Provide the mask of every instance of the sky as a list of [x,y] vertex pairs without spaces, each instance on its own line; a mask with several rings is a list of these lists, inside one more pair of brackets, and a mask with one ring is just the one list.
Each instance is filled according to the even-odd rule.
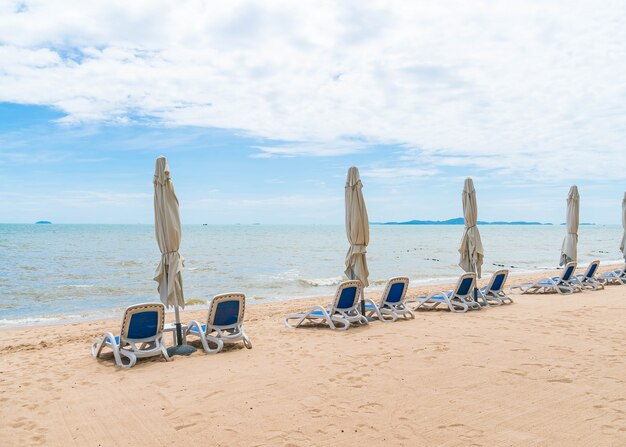
[[480,220],[527,220],[558,223],[565,221],[565,199],[572,183],[580,188],[582,222],[619,225],[626,180],[626,14],[623,1],[341,1],[163,1],[3,0],[0,5],[0,222],[27,223],[45,219],[58,223],[153,223],[152,181],[156,156],[168,157],[184,223],[235,224],[343,223],[345,176],[350,165],[360,169],[370,221],[446,219],[462,216],[461,194],[464,178],[471,176],[476,186]]

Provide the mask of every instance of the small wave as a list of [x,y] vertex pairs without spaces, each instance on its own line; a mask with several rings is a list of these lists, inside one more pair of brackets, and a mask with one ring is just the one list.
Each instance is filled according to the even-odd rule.
[[337,285],[346,279],[342,277],[336,277],[334,278],[312,279],[298,279],[297,282],[302,285],[309,287],[324,287],[333,286]]
[[69,284],[65,285],[61,285],[56,287],[59,288],[64,289],[67,288],[91,288],[95,287],[95,285],[85,284]]
[[197,271],[201,272],[202,271],[216,271],[217,269],[212,267],[206,266],[203,266],[199,267],[185,267],[185,269],[183,270],[191,272]]
[[143,265],[143,263],[138,261],[132,260],[129,260],[125,261],[121,261],[113,263],[114,266],[120,266],[124,267],[135,266],[139,266]]
[[58,322],[62,320],[76,320],[84,316],[81,315],[60,315],[53,317],[30,317],[11,319],[0,319],[0,327],[10,327],[22,325],[31,325],[29,326],[38,325],[44,325],[53,323]]

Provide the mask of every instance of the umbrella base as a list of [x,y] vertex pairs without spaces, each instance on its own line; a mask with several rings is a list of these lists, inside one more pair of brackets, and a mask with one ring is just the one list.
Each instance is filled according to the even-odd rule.
[[195,347],[185,344],[181,345],[174,346],[167,348],[167,351],[169,356],[182,355],[187,356],[197,351]]

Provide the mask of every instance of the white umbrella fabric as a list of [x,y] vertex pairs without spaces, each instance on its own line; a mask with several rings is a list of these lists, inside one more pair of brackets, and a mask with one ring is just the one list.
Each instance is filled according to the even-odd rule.
[[622,251],[625,261],[626,261],[626,193],[625,191],[624,196],[622,203],[622,223],[624,231],[622,241],[620,246],[620,250]]
[[566,225],[567,232],[562,244],[561,251],[560,266],[563,266],[572,261],[576,262],[577,258],[578,229],[579,225],[579,193],[576,185],[572,185],[570,189],[567,198]]
[[480,278],[484,255],[484,251],[479,231],[477,227],[477,207],[476,194],[472,178],[466,178],[462,194],[462,199],[465,227],[461,242],[458,250],[460,254],[460,260],[458,265],[465,271],[475,273]]
[[[347,236],[350,246],[345,259],[345,274],[352,280],[359,279],[365,288],[369,285],[368,279],[369,275],[366,258],[366,251],[369,240],[369,225],[368,216],[362,192],[362,184],[357,167],[349,167],[345,188],[345,223]],[[362,307],[364,307],[364,302],[362,299]]]
[[153,183],[154,191],[155,233],[157,242],[162,255],[153,279],[158,282],[158,291],[162,302],[168,307],[174,306],[176,322],[177,348],[191,348],[193,351],[187,353],[185,349],[176,349],[170,354],[188,354],[196,350],[189,346],[182,346],[182,333],[179,312],[179,306],[184,308],[184,303],[182,272],[184,259],[179,252],[182,235],[179,208],[179,204],[170,175],[170,169],[166,158],[162,156],[157,158]]

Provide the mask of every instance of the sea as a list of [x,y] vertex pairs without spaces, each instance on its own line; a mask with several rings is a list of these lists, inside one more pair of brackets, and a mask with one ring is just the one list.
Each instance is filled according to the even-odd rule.
[[[160,257],[152,225],[70,225],[0,224],[0,326],[31,325],[107,317],[121,314],[124,308],[135,303],[158,301],[156,282],[152,279]],[[338,283],[344,280],[344,260],[349,245],[343,225],[183,225],[181,253],[185,259],[183,278],[185,299],[194,301],[196,307],[206,307],[206,300],[219,293],[237,291],[245,293],[249,304],[261,303],[332,294]],[[387,279],[394,276],[409,276],[412,286],[450,282],[460,275],[458,246],[463,232],[463,225],[371,225],[367,257],[370,273],[370,290],[382,289]],[[557,268],[565,229],[562,225],[485,225],[479,227],[485,251],[483,278],[499,268],[508,268],[513,275]],[[579,228],[579,266],[599,258],[603,264],[621,264],[619,247],[622,235],[621,225],[590,225]]]

